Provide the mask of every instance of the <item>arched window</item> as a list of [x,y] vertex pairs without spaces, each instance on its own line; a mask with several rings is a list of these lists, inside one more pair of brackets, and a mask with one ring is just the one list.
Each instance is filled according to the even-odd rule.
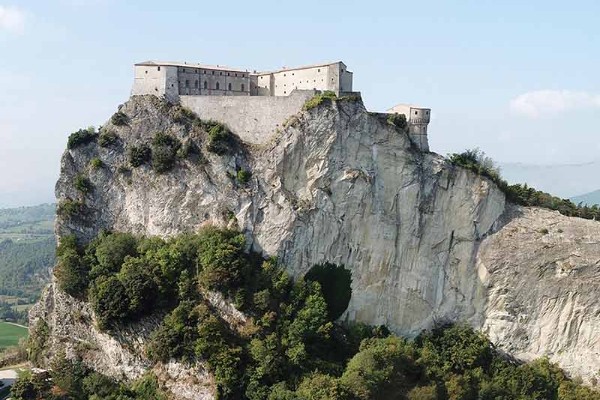
[[208,88],[208,84],[207,81],[204,81],[204,89],[207,89]]
[[232,89],[232,85],[230,82],[228,85],[228,90],[231,91]]
[[220,88],[219,82],[216,82],[216,90],[219,90]]
[[241,90],[242,92],[245,91],[245,85],[243,84],[241,84]]

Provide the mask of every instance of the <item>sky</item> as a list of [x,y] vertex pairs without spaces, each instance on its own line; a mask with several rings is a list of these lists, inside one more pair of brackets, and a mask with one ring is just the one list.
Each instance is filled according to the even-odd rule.
[[68,135],[79,128],[103,124],[128,97],[133,78],[133,63],[151,59],[196,62],[263,70],[329,61],[343,60],[354,73],[354,89],[362,92],[365,104],[371,111],[383,111],[399,103],[412,103],[432,108],[429,136],[431,150],[444,155],[476,146],[500,163],[551,164],[585,163],[600,159],[600,1],[565,1],[548,0],[377,1],[332,0],[225,2],[215,1],[93,0],[0,0],[0,207],[27,205],[51,201]]

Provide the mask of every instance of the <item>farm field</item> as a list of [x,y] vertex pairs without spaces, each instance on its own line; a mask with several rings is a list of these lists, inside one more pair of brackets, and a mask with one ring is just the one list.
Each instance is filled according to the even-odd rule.
[[13,346],[18,344],[19,339],[27,337],[28,332],[27,328],[4,322],[0,322],[0,350],[8,347]]

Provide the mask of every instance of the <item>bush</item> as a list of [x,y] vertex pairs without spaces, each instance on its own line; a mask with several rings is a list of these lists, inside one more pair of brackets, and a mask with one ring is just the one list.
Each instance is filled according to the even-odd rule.
[[112,146],[116,144],[118,140],[118,135],[113,131],[105,131],[99,135],[98,142],[98,144],[102,147],[108,147]]
[[127,115],[120,111],[118,111],[111,117],[111,121],[114,125],[118,126],[122,126],[127,125],[129,121],[129,117]]
[[97,170],[103,167],[103,163],[101,159],[99,158],[92,158],[94,159],[90,160],[89,165],[92,170]]
[[71,134],[68,139],[67,146],[68,149],[73,149],[80,146],[93,142],[98,137],[98,133],[96,132],[94,127],[90,127],[86,129],[81,129]]
[[90,193],[93,189],[93,186],[90,180],[85,176],[81,174],[78,174],[75,178],[73,183],[75,188],[79,191],[84,194]]
[[57,213],[60,217],[67,218],[72,218],[79,214],[83,211],[84,205],[82,202],[70,199],[66,199],[60,201],[57,208]]
[[102,277],[96,280],[90,289],[90,302],[98,320],[98,324],[101,329],[107,329],[122,322],[127,321],[129,310],[129,299],[125,288],[116,276],[110,276],[108,277]]
[[160,173],[165,172],[171,169],[175,163],[177,152],[181,146],[180,141],[174,136],[159,132],[154,137],[152,141],[152,165],[154,170]]
[[246,170],[241,169],[237,171],[236,178],[237,182],[243,185],[248,183],[252,176],[251,172]]
[[205,123],[205,128],[208,128],[208,134],[209,138],[207,147],[208,151],[212,152],[219,155],[223,155],[229,153],[234,140],[232,134],[229,129],[222,124],[215,122],[211,122],[206,124]]
[[317,94],[310,99],[306,101],[303,106],[303,110],[307,111],[317,107],[323,104],[329,104],[333,101],[337,99],[336,94],[332,91],[324,91],[324,92]]
[[137,256],[137,247],[138,241],[136,237],[127,233],[115,233],[106,235],[100,237],[95,244],[95,259],[96,257],[98,267],[106,274],[115,273],[120,271],[122,265],[128,256],[133,257]]
[[36,366],[40,365],[43,357],[50,331],[48,324],[44,319],[40,318],[35,325],[30,331],[27,341],[28,359]]
[[245,244],[245,239],[244,235],[236,231],[228,230],[219,230],[215,228],[207,228],[202,231],[199,236],[199,255],[198,259],[201,269],[199,276],[199,283],[207,289],[218,290],[225,292],[229,289],[238,285],[244,269],[247,265],[244,254]]
[[327,303],[327,307],[330,319],[334,320],[340,317],[347,308],[352,294],[351,283],[351,272],[342,265],[337,265],[328,263],[316,265],[311,268],[304,277],[305,280],[319,282],[323,296]]
[[132,167],[138,167],[151,160],[151,149],[147,145],[143,145],[137,146],[132,146],[129,150],[129,162]]
[[387,120],[388,123],[396,127],[402,131],[406,132],[408,128],[408,125],[406,115],[402,114],[395,113],[393,114],[389,114]]
[[80,299],[84,297],[88,286],[88,281],[89,267],[84,261],[78,247],[74,236],[67,236],[62,238],[56,252],[57,258],[57,264],[54,270],[54,275],[56,276],[58,285],[61,290],[72,296]]

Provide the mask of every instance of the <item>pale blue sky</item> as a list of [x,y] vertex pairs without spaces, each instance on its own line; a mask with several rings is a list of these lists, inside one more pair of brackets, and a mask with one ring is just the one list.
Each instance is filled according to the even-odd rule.
[[102,124],[129,95],[133,63],[149,59],[162,59],[219,64],[256,69],[266,69],[342,59],[354,73],[354,88],[361,91],[368,109],[383,110],[397,103],[409,102],[431,107],[430,143],[432,150],[442,154],[478,146],[498,161],[552,164],[597,160],[599,151],[600,101],[600,2],[596,1],[375,1],[226,1],[0,0],[0,207],[51,201],[60,159],[69,132],[83,126]]

